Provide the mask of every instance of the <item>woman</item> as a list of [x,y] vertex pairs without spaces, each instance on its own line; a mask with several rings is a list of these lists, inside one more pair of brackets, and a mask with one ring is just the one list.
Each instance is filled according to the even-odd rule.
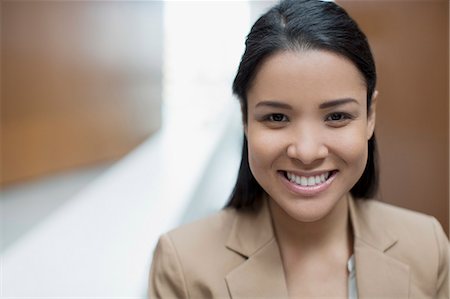
[[240,100],[244,125],[244,143],[240,168],[236,185],[226,209],[211,217],[177,229],[162,236],[156,248],[151,271],[149,292],[151,298],[377,298],[448,298],[448,241],[441,227],[434,218],[371,200],[377,189],[376,146],[374,132],[376,108],[376,75],[374,62],[366,37],[344,10],[332,2],[287,0],[273,7],[256,22],[247,38],[246,47],[232,89]]

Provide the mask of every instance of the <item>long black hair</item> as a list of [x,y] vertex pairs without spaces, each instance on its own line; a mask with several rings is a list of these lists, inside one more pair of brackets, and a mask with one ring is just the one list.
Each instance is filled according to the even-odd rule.
[[[376,83],[376,72],[374,60],[365,34],[361,31],[356,23],[343,9],[333,2],[328,2],[317,0],[284,0],[273,7],[256,21],[247,37],[245,51],[241,59],[237,74],[233,83],[233,92],[240,101],[244,125],[247,123],[247,93],[259,68],[266,58],[277,52],[289,50],[296,51],[310,49],[331,51],[347,59],[353,63],[363,76],[367,87],[367,108],[370,113],[372,98]],[[265,192],[254,177],[250,169],[248,158],[248,143],[244,134],[241,163],[235,187],[226,206],[238,209],[251,208],[258,204]],[[378,175],[377,154],[375,134],[368,141],[368,160],[363,174],[350,191],[355,198],[372,198],[378,190]]]

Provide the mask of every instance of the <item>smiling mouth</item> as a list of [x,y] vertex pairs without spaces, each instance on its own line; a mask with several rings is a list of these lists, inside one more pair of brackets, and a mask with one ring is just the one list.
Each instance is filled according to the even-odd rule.
[[284,171],[282,172],[285,178],[296,185],[303,187],[312,187],[319,186],[323,184],[328,181],[331,177],[334,177],[334,174],[338,172],[337,170],[332,170],[334,171],[329,171],[311,176],[300,176],[290,172]]

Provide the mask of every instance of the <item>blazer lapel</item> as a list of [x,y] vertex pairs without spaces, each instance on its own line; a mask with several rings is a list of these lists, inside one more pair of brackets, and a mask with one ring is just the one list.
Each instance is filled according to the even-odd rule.
[[228,288],[232,298],[287,298],[288,296],[281,260],[275,239],[273,239],[260,250],[250,257],[242,264],[229,273],[226,277]]
[[[258,212],[240,212],[235,219],[226,246],[229,249],[244,257],[245,261],[228,273],[225,279],[232,298],[287,298],[288,294],[282,262],[278,246],[274,236],[269,209],[265,199]],[[370,210],[374,207],[362,200],[354,201],[350,196],[349,201],[350,217],[354,235],[354,249],[358,298],[362,299],[371,298],[409,298],[410,280],[409,266],[394,258],[389,255],[389,250],[395,248],[398,238],[385,229],[379,214],[375,211]]]
[[234,251],[247,259],[244,262],[229,272],[225,279],[232,298],[287,298],[288,296],[284,272],[278,246],[274,236],[269,210],[265,199],[262,205],[257,212],[242,212],[236,217],[227,242],[227,248]]
[[356,279],[358,294],[358,298],[409,298],[410,281],[409,266],[388,255],[390,250],[395,247],[398,238],[385,229],[383,224],[377,216],[382,216],[373,211],[370,211],[371,207],[367,202],[361,201],[355,202],[351,197],[349,201],[350,214],[354,236],[354,249],[356,269]]

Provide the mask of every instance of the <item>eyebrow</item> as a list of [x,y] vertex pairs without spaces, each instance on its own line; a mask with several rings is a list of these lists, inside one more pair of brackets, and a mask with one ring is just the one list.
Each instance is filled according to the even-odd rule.
[[355,99],[351,98],[344,98],[342,99],[338,99],[325,102],[319,105],[320,110],[321,109],[324,109],[342,105],[348,103],[355,102],[353,103],[360,104]]
[[255,108],[261,106],[266,106],[275,108],[288,109],[292,109],[292,106],[288,104],[280,102],[274,101],[260,101],[255,107]]
[[[359,105],[358,101],[352,98],[343,98],[341,99],[337,99],[328,101],[323,103],[319,105],[319,109],[324,109],[342,105],[353,102]],[[284,103],[276,101],[260,101],[255,107],[265,106],[274,108],[287,109],[293,109],[291,105]]]

